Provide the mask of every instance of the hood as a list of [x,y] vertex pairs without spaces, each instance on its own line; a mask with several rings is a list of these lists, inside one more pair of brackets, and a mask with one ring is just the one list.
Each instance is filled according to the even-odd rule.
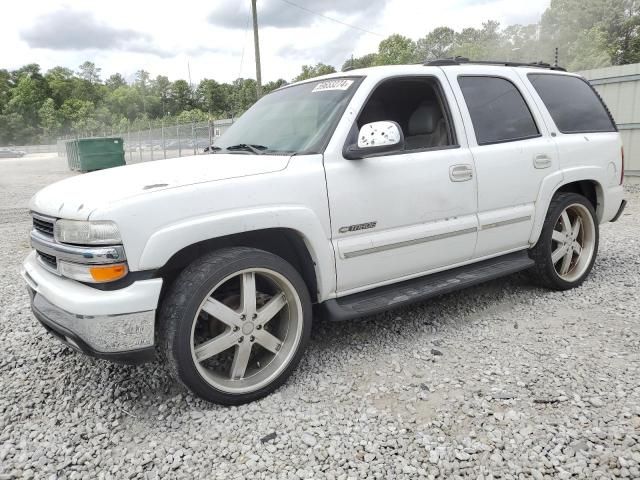
[[290,156],[273,155],[214,154],[185,157],[148,162],[103,170],[76,176],[60,181],[42,189],[31,200],[29,209],[45,215],[70,219],[87,219],[93,210],[138,195],[145,195],[164,190],[190,185],[274,172],[282,170],[287,166]]

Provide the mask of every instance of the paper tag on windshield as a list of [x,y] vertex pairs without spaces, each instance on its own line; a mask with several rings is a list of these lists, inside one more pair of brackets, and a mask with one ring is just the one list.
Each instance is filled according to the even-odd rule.
[[345,79],[341,79],[339,80],[334,80],[324,81],[315,86],[312,92],[320,92],[334,90],[347,90],[352,85],[354,81]]

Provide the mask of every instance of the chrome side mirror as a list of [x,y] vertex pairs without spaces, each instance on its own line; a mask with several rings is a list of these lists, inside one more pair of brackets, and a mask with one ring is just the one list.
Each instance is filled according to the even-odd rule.
[[404,137],[400,127],[395,121],[378,121],[363,125],[358,134],[357,144],[351,145],[344,150],[344,157],[348,159],[359,159],[379,154],[400,151],[404,150]]

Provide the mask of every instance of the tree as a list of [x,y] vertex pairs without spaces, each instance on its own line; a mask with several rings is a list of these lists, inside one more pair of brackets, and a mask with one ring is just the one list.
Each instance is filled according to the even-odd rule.
[[377,55],[376,64],[380,65],[403,64],[408,64],[416,62],[416,45],[414,41],[407,37],[398,34],[394,34],[380,42]]
[[92,84],[100,83],[100,76],[101,68],[96,67],[94,63],[89,61],[85,61],[84,63],[79,66],[79,70],[78,74],[80,78]]
[[50,91],[50,96],[54,101],[56,106],[59,107],[63,104],[66,99],[71,97],[74,89],[75,81],[73,71],[67,68],[61,67],[54,67],[45,74],[45,79],[48,84]]
[[127,84],[123,76],[119,73],[115,73],[108,77],[106,81],[105,80],[105,85],[108,89],[112,91],[120,87],[126,86]]
[[233,82],[232,87],[231,102],[230,109],[233,116],[238,116],[246,110],[257,101],[256,85],[256,81],[252,79],[248,79],[238,78]]
[[33,64],[28,64],[12,72],[11,77],[12,75],[12,80],[14,84],[17,84],[20,79],[24,76],[28,76],[34,78],[41,77],[40,66],[37,64],[31,63]]
[[145,91],[148,85],[150,76],[149,72],[148,72],[143,69],[139,70],[135,73],[135,81],[134,83],[138,88]]
[[617,9],[611,21],[599,27],[606,35],[607,52],[610,57],[613,64],[616,65],[640,62],[640,2],[631,0],[620,0],[623,8]]
[[47,140],[51,140],[58,134],[61,127],[61,124],[58,113],[56,109],[55,102],[52,98],[47,98],[39,109],[38,113],[40,121],[40,124],[43,130],[43,135]]
[[584,31],[577,39],[577,40],[570,48],[569,52],[570,63],[566,66],[573,71],[577,71],[606,66],[611,63],[611,58],[607,50],[607,38],[605,32],[595,26],[592,29]]
[[160,103],[161,112],[162,118],[166,115],[170,93],[171,83],[167,76],[158,75],[152,82],[151,85],[152,94],[158,98]]
[[465,57],[475,60],[500,60],[500,57],[492,58],[497,54],[503,53],[502,38],[499,28],[499,23],[494,21],[483,23],[483,29],[467,28],[456,34],[455,44],[452,50],[453,55]]
[[303,65],[301,73],[293,79],[293,83],[294,82],[305,80],[319,76],[337,72],[333,66],[332,66],[321,63],[319,63],[314,66],[310,65]]
[[170,93],[170,102],[172,107],[171,114],[177,115],[183,111],[188,110],[192,107],[192,92],[188,83],[184,80],[177,80],[171,84]]
[[17,113],[10,112],[0,115],[0,142],[3,144],[18,144],[22,145],[32,143],[37,135],[37,127],[27,124],[22,116]]
[[14,113],[21,116],[27,126],[35,128],[39,123],[38,112],[46,96],[46,90],[44,90],[36,79],[28,75],[21,75],[17,84],[13,89],[11,97],[5,109],[6,113]]
[[62,117],[67,124],[75,130],[89,135],[98,130],[100,126],[94,117],[95,107],[92,102],[78,99],[67,99],[60,109]]
[[8,70],[4,69],[0,69],[0,112],[2,112],[9,100],[11,95],[12,87],[11,76]]
[[361,57],[353,57],[345,61],[340,71],[345,71],[348,69],[352,69],[365,68],[373,66],[377,64],[377,53],[371,53],[365,55]]
[[267,82],[263,87],[263,92],[264,94],[268,93],[288,84],[285,79],[277,79],[279,80]]
[[418,40],[416,44],[416,56],[419,61],[424,61],[446,58],[452,56],[452,51],[455,45],[456,39],[456,32],[452,29],[448,27],[439,27],[428,33],[425,37]]
[[129,86],[125,85],[117,88],[107,95],[106,103],[111,112],[118,117],[123,117],[133,122],[143,111],[142,100],[137,90]]

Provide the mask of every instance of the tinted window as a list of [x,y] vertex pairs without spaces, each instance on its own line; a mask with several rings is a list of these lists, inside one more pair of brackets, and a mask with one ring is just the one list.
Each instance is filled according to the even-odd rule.
[[562,75],[544,74],[529,74],[528,77],[549,111],[558,129],[563,133],[611,132],[616,130],[611,118],[603,104],[589,84],[580,78]]
[[529,109],[519,90],[509,81],[501,78],[474,76],[460,76],[459,83],[470,113],[477,139],[479,145],[518,140],[538,136],[539,132]]

